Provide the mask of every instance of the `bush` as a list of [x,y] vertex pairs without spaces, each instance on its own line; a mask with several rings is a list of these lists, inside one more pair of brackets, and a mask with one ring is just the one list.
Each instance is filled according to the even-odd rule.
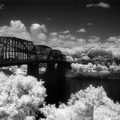
[[120,118],[120,105],[119,103],[115,103],[109,98],[108,98],[106,93],[103,88],[104,87],[98,87],[96,88],[91,85],[89,87],[84,90],[81,90],[76,93],[71,95],[71,97],[67,103],[66,105],[61,103],[59,107],[57,108],[56,109],[55,105],[45,105],[43,109],[41,109],[41,111],[46,117],[47,118],[43,120],[82,120],[79,115],[84,114],[85,111],[90,107],[94,107],[94,117],[93,115],[94,120],[112,120],[114,119],[119,120]]
[[95,58],[100,56],[104,58],[113,58],[113,55],[111,51],[107,51],[102,49],[91,49],[88,53],[88,57],[91,59]]
[[0,108],[0,119],[7,120],[34,120],[36,115],[36,111],[38,110],[40,104],[41,106],[44,102],[44,99],[46,95],[46,93],[45,95],[46,90],[43,86],[43,82],[42,81],[38,82],[37,79],[31,76],[27,76],[27,77],[20,75],[13,76],[15,75],[13,75],[8,77],[6,76],[2,73],[0,73]]

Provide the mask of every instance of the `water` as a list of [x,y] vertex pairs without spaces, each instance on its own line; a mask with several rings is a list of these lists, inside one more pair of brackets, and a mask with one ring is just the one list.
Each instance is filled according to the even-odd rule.
[[81,78],[83,79],[79,78],[77,79],[71,78],[73,79],[68,78],[70,79],[66,79],[67,95],[66,93],[67,97],[66,99],[70,97],[71,93],[75,93],[81,89],[85,89],[91,84],[95,87],[102,86],[103,86],[103,87],[106,92],[108,97],[115,101],[119,101],[120,103],[120,80],[118,79],[114,79],[110,80],[109,78],[109,80],[105,79],[96,79],[98,78],[94,79],[88,79],[90,78],[85,79]]
[[80,76],[76,78],[76,77],[71,78],[69,77],[61,78],[61,79],[56,77],[58,76],[54,73],[55,74],[50,74],[50,76],[45,77],[45,74],[43,78],[43,79],[46,83],[45,84],[46,89],[47,87],[47,92],[46,92],[48,96],[46,99],[46,102],[51,104],[55,104],[59,105],[59,102],[66,103],[70,97],[70,96],[72,93],[76,93],[78,91],[82,89],[86,89],[91,83],[94,87],[100,86],[103,86],[104,90],[107,92],[107,96],[113,100],[115,101],[113,102],[119,101],[120,103],[120,80],[118,79],[101,79],[97,77],[92,78],[86,77],[88,78],[82,77]]

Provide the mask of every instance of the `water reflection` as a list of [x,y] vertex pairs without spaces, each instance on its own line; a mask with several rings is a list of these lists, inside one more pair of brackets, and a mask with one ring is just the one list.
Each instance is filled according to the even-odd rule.
[[120,80],[118,79],[108,79],[110,80],[106,79],[102,79],[95,77],[97,78],[86,78],[88,79],[84,78],[76,78],[78,79],[74,78],[70,79],[71,78],[66,78],[67,95],[66,98],[67,99],[70,97],[71,93],[74,93],[82,89],[86,89],[91,83],[94,87],[100,86],[104,86],[103,87],[106,92],[108,97],[115,101],[119,101],[120,103]]
[[[87,88],[88,86],[92,84],[94,87],[103,86],[103,87],[106,92],[108,97],[115,101],[119,101],[120,103],[120,79],[102,79],[99,77],[84,77],[82,76],[70,78],[71,77],[59,78],[56,72],[53,75],[52,72],[53,72],[52,70],[49,74],[48,76],[48,74],[44,74],[43,80],[46,81],[45,87],[47,88],[47,92],[46,92],[48,96],[46,99],[46,102],[52,104],[59,104],[59,102],[63,102],[66,103],[70,97],[70,96],[72,93],[76,93],[78,91],[82,89],[82,90]],[[52,84],[48,83],[51,81]],[[55,83],[55,84],[52,83],[56,82]]]

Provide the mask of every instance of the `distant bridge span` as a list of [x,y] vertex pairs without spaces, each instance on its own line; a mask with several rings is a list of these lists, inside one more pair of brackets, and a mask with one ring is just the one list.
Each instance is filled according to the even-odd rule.
[[[62,54],[62,52],[58,50],[55,50],[50,47],[43,45],[34,45],[32,41],[29,41],[14,37],[0,37],[0,65],[1,67],[4,66],[18,65],[27,64],[28,66],[28,73],[32,73],[35,72],[35,69],[38,69],[39,63],[55,64],[55,63],[69,64],[66,60],[66,56]],[[36,76],[35,74],[34,76]]]

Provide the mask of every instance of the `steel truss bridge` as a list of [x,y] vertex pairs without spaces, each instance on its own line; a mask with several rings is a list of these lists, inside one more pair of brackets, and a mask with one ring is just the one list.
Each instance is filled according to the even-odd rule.
[[22,64],[35,63],[49,63],[51,62],[56,63],[63,62],[67,62],[66,60],[66,56],[64,54],[63,55],[61,51],[52,49],[53,48],[43,45],[34,45],[33,42],[29,41],[14,37],[0,37],[0,66],[18,65]]

